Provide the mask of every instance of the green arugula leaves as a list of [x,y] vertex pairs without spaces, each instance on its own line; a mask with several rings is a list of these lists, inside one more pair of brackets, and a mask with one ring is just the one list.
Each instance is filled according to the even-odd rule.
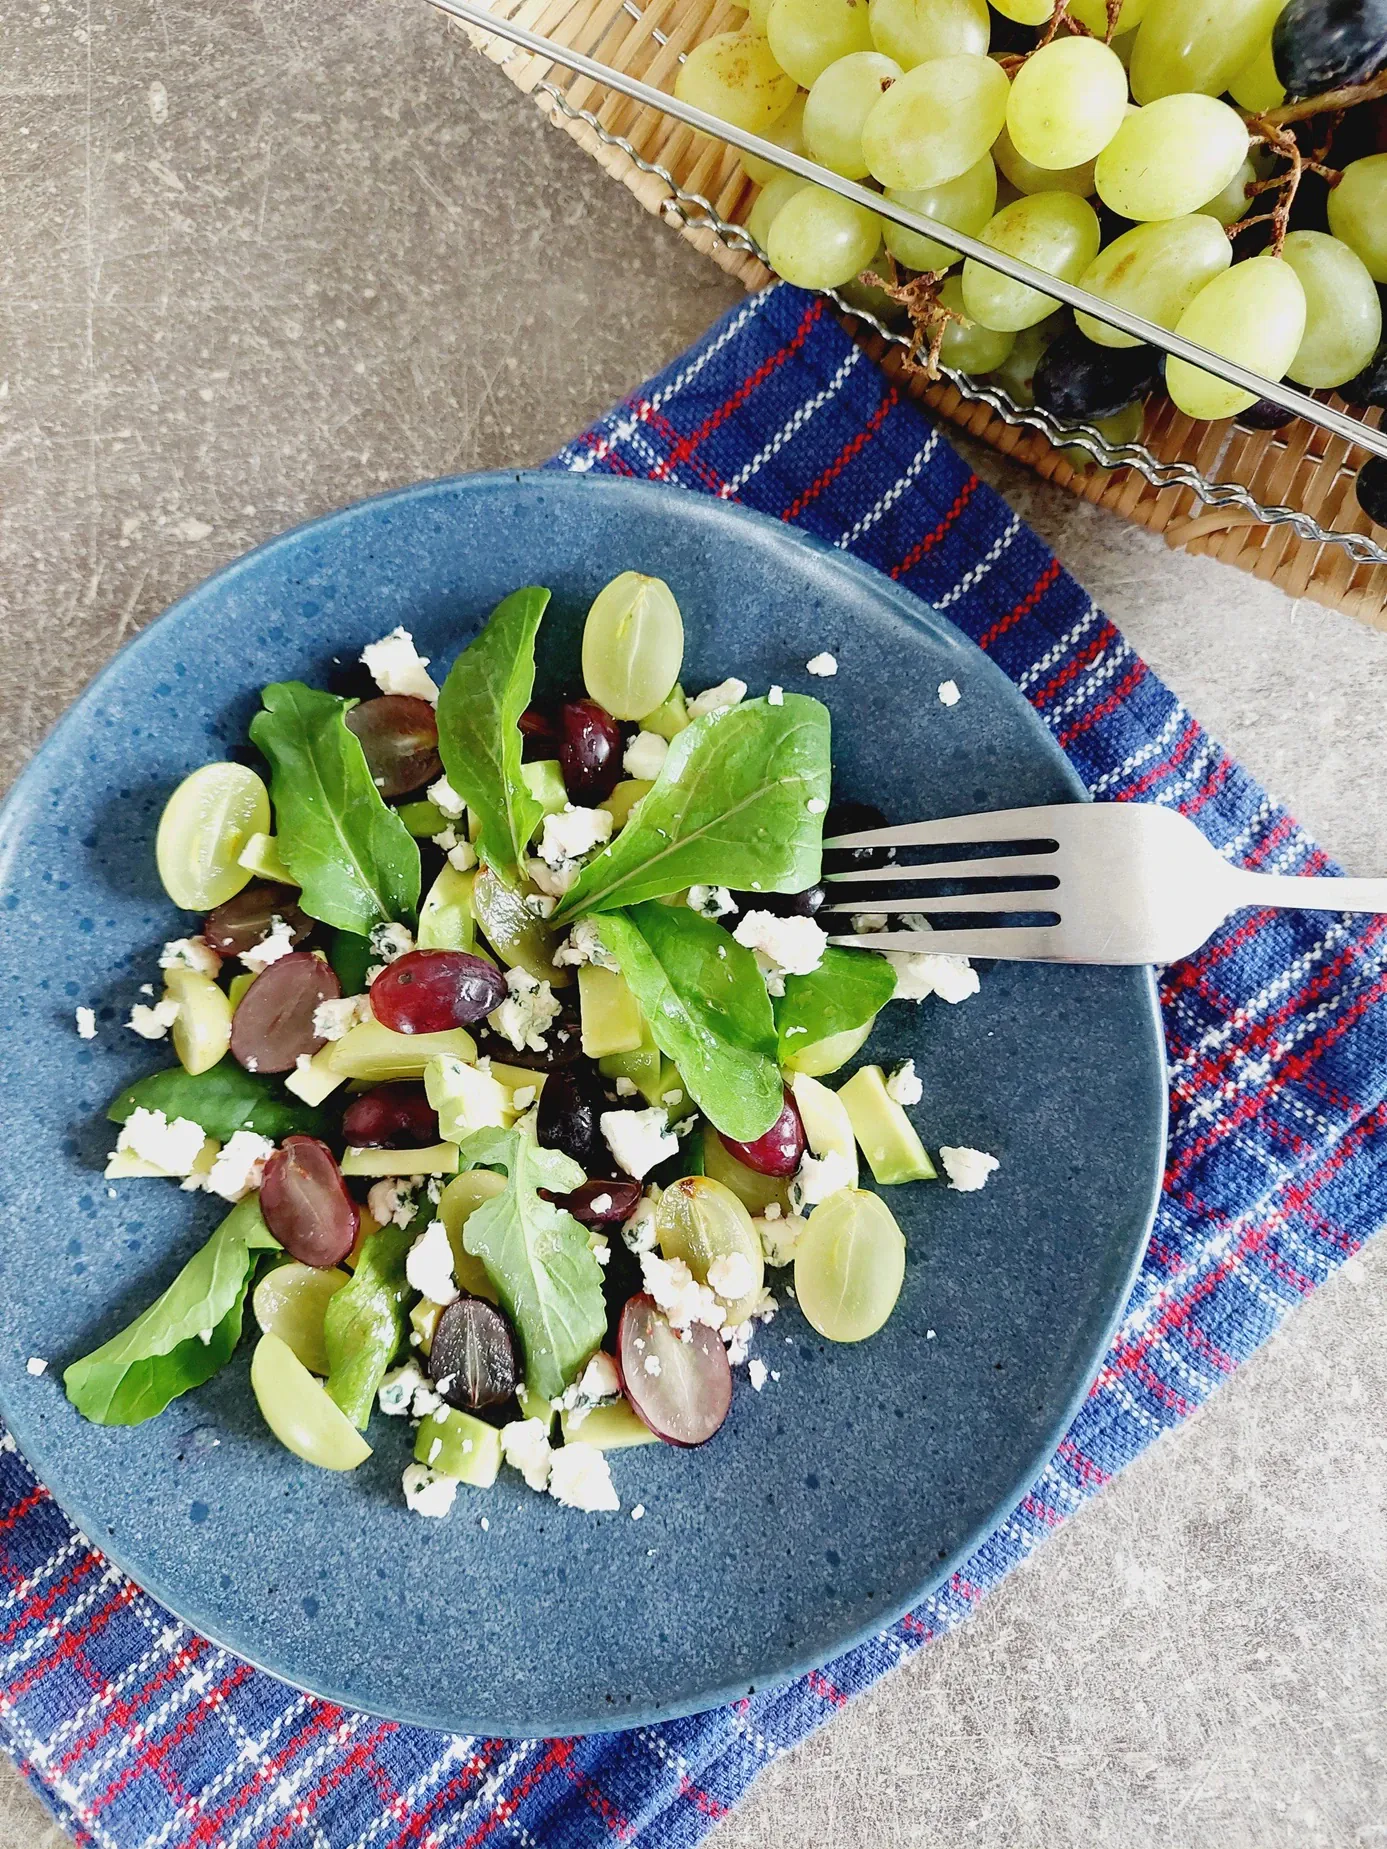
[[261,1217],[257,1195],[238,1203],[168,1287],[137,1319],[99,1348],[65,1368],[63,1379],[68,1398],[85,1418],[104,1425],[133,1425],[157,1415],[177,1396],[211,1378],[230,1357],[240,1337],[245,1298],[259,1249],[280,1249]]
[[692,1098],[719,1131],[738,1141],[752,1141],[771,1127],[783,1108],[783,1084],[777,1061],[777,1036],[765,980],[752,953],[715,922],[684,908],[644,902],[625,913],[603,913],[594,922],[641,1008],[657,1046],[677,1067]]
[[506,1190],[476,1207],[465,1221],[463,1240],[466,1252],[481,1259],[519,1336],[524,1355],[526,1383],[530,1390],[548,1400],[560,1395],[601,1342],[607,1328],[601,1269],[590,1248],[587,1232],[571,1214],[540,1197],[538,1188],[567,1194],[585,1178],[579,1165],[559,1151],[538,1146],[530,1117],[511,1131],[481,1131],[461,1145],[465,1165],[504,1167],[508,1177]]
[[250,737],[270,762],[278,848],[301,891],[300,904],[310,915],[341,930],[367,936],[375,926],[412,917],[419,899],[421,872],[419,848],[395,812],[386,806],[371,776],[361,744],[344,723],[348,702],[297,682],[271,684],[262,691],[263,710],[250,722]]
[[787,975],[784,995],[772,1003],[781,1060],[819,1041],[864,1026],[894,994],[897,978],[895,968],[885,957],[869,950],[828,946],[817,969],[807,975]]
[[534,642],[550,594],[546,588],[530,587],[515,591],[497,607],[479,637],[455,660],[438,702],[439,748],[449,783],[479,819],[480,831],[476,845],[479,857],[508,882],[524,861],[528,844],[543,812],[521,774],[522,749],[519,721],[530,701],[535,677]]
[[325,1390],[343,1412],[361,1431],[367,1427],[381,1382],[407,1331],[406,1304],[413,1294],[405,1275],[406,1258],[419,1229],[413,1223],[404,1229],[393,1224],[380,1227],[364,1241],[351,1280],[329,1298],[324,1322],[324,1340],[329,1367]]
[[163,1111],[170,1123],[181,1117],[199,1124],[208,1135],[224,1143],[239,1130],[249,1130],[277,1141],[290,1134],[321,1135],[324,1114],[285,1095],[279,1078],[247,1072],[229,1054],[213,1067],[194,1076],[179,1065],[150,1075],[120,1092],[107,1109],[109,1120],[124,1124],[137,1108]]

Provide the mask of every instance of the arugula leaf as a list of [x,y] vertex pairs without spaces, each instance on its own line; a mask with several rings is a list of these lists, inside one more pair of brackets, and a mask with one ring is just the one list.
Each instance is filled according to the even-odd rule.
[[107,1119],[123,1124],[137,1108],[164,1111],[170,1123],[179,1116],[199,1124],[207,1134],[225,1143],[237,1130],[247,1129],[277,1141],[290,1134],[321,1135],[323,1112],[292,1101],[273,1077],[247,1072],[229,1054],[217,1065],[195,1076],[178,1066],[155,1073],[125,1089],[108,1105]]
[[279,851],[301,889],[300,904],[311,917],[366,937],[376,925],[408,919],[418,906],[421,878],[419,846],[384,801],[371,776],[361,744],[344,723],[348,702],[297,682],[271,684],[262,692],[263,710],[250,722],[250,737],[270,762]]
[[754,1140],[773,1124],[783,1108],[784,1088],[778,1065],[776,1033],[766,983],[753,954],[715,922],[686,909],[651,902],[634,907],[630,912],[601,914],[595,921],[607,951],[616,959],[662,1053],[677,1065],[681,1079],[697,1105],[718,1129],[737,1141]]
[[378,1228],[363,1243],[352,1279],[329,1299],[324,1324],[324,1340],[329,1366],[325,1389],[339,1407],[361,1431],[367,1427],[380,1384],[407,1331],[406,1302],[412,1293],[405,1276],[405,1260],[417,1234],[414,1224],[404,1228],[392,1224]]
[[587,1232],[571,1214],[539,1197],[538,1188],[566,1194],[584,1180],[581,1167],[560,1151],[538,1147],[530,1118],[511,1132],[481,1131],[462,1146],[465,1161],[476,1147],[480,1163],[505,1167],[509,1176],[506,1190],[472,1210],[462,1231],[465,1251],[482,1260],[524,1349],[527,1388],[549,1400],[561,1394],[603,1339],[607,1321],[601,1270],[589,1246]]
[[527,846],[544,812],[522,777],[520,719],[530,701],[535,678],[534,645],[539,624],[550,597],[548,589],[529,587],[515,591],[498,605],[478,638],[455,660],[438,702],[439,747],[448,781],[479,819],[478,857],[506,878],[523,863]]
[[136,1320],[96,1350],[67,1366],[63,1378],[68,1398],[85,1418],[103,1425],[133,1425],[159,1414],[172,1399],[207,1380],[227,1362],[239,1339],[245,1298],[258,1249],[279,1248],[261,1217],[257,1196],[249,1195],[226,1217],[168,1287]]
[[865,1025],[894,994],[897,977],[893,965],[883,956],[868,950],[828,946],[819,967],[809,974],[786,976],[784,995],[772,1003],[782,1060],[816,1042]]
[[[675,737],[656,781],[611,844],[589,862],[554,914],[556,922],[664,896],[698,883],[752,890],[795,892],[813,884],[820,874],[823,809],[828,805],[830,779],[830,728],[827,708],[811,697],[788,693],[779,707],[759,699],[701,717]],[[823,805],[811,814],[810,802]]]

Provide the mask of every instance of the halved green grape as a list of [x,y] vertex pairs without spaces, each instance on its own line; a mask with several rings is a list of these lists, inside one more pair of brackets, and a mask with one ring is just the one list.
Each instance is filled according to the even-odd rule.
[[1066,317],[1060,310],[1040,322],[1019,332],[1010,353],[993,371],[992,378],[1005,389],[1016,405],[1026,409],[1034,404],[1034,374],[1041,358],[1047,349],[1064,330]]
[[1016,73],[1011,86],[1006,119],[1007,133],[1019,156],[1039,167],[1064,170],[1095,159],[1115,134],[1127,110],[1127,76],[1117,55],[1098,38],[1071,37],[1055,39],[1032,54]]
[[328,1395],[323,1386],[277,1334],[263,1333],[251,1359],[250,1378],[255,1398],[270,1430],[288,1450],[316,1467],[338,1471],[354,1470],[372,1455],[372,1448]]
[[878,49],[896,61],[905,71],[933,59],[964,53],[982,55],[989,51],[990,21],[986,0],[870,0],[869,17],[872,39]]
[[797,86],[777,62],[766,39],[753,31],[718,34],[695,46],[677,72],[674,86],[676,97],[741,128],[761,135],[774,126],[793,104]]
[[[1137,402],[1105,418],[1087,421],[1114,447],[1138,441],[1144,431],[1146,407],[1144,402]],[[1087,473],[1099,466],[1092,452],[1075,443],[1061,448],[1058,453],[1078,472]]]
[[817,1332],[833,1342],[857,1342],[874,1334],[886,1323],[899,1297],[905,1270],[905,1240],[891,1212],[879,1196],[861,1189],[842,1189],[816,1206],[796,1247],[794,1263],[795,1293],[802,1313]]
[[582,672],[588,694],[617,719],[636,720],[660,706],[676,686],[683,657],[684,631],[678,604],[669,586],[659,578],[627,570],[614,579],[599,593],[587,613],[582,640]]
[[472,888],[471,901],[477,925],[497,957],[506,965],[523,969],[537,980],[548,981],[554,989],[571,983],[572,970],[554,965],[552,957],[561,935],[529,910],[520,894],[500,880],[489,868],[479,869]]
[[[944,330],[940,348],[940,362],[954,370],[972,375],[991,373],[1006,360],[1016,340],[1015,332],[992,330],[969,317],[965,325],[950,319]],[[939,292],[942,305],[967,316],[961,276],[950,275]]]
[[[1097,254],[1101,232],[1096,214],[1087,201],[1067,193],[1044,193],[1023,197],[996,214],[980,235],[984,242],[1052,275],[1075,283]],[[1008,279],[979,260],[970,258],[963,265],[962,300],[970,318],[998,331],[1018,331],[1046,318],[1055,308],[1054,300],[1035,288]]]
[[459,1174],[444,1188],[438,1204],[438,1216],[446,1229],[453,1258],[454,1279],[460,1290],[495,1303],[499,1299],[482,1260],[466,1251],[463,1234],[468,1218],[483,1202],[505,1191],[506,1177],[492,1170],[476,1169]]
[[[803,115],[808,93],[800,89],[796,94],[789,107],[764,138],[791,152],[802,154],[806,152],[803,134]],[[763,187],[785,171],[758,156],[742,154],[742,164],[749,178]]]
[[880,248],[881,226],[875,214],[818,186],[810,185],[797,192],[782,205],[773,222],[766,245],[772,267],[786,280],[801,287],[823,289],[839,286],[869,266]]
[[166,973],[166,993],[179,1004],[179,1012],[170,1031],[174,1049],[185,1070],[193,1076],[208,1071],[226,1055],[231,1039],[232,1005],[227,995],[210,976],[189,969],[171,968]]
[[850,1029],[807,1044],[796,1042],[798,1050],[786,1057],[781,1064],[788,1073],[800,1073],[812,1077],[822,1077],[837,1071],[851,1059],[869,1037],[877,1017],[873,1018],[859,1028]]
[[1261,115],[1285,101],[1285,89],[1276,73],[1273,58],[1272,41],[1269,35],[1251,60],[1229,83],[1228,90],[1237,104],[1251,114]]
[[156,839],[156,863],[161,882],[176,907],[203,913],[237,895],[253,876],[238,860],[253,835],[271,832],[270,798],[263,782],[250,768],[231,762],[213,762],[190,774],[172,793],[160,817]]
[[804,112],[803,129],[806,145],[815,160],[846,177],[857,179],[867,176],[868,170],[862,147],[862,129],[867,116],[886,89],[903,74],[901,66],[881,52],[867,51],[850,54],[830,65],[813,84]]
[[1069,169],[1046,169],[1022,158],[1016,150],[1005,126],[992,147],[992,157],[997,168],[1019,195],[1053,191],[1071,192],[1080,197],[1090,197],[1095,189],[1095,160],[1089,160]]
[[788,1185],[785,1179],[756,1172],[739,1161],[710,1127],[705,1130],[703,1138],[703,1169],[707,1177],[718,1182],[735,1194],[752,1215],[761,1216],[769,1204],[779,1205],[783,1214],[789,1210]]
[[799,84],[809,89],[831,64],[853,53],[872,50],[873,44],[867,8],[857,0],[772,0],[765,33],[777,64]]
[[[1081,286],[1105,300],[1172,330],[1200,288],[1231,265],[1232,245],[1216,219],[1199,213],[1135,226],[1101,250],[1079,279]],[[1075,321],[1081,332],[1097,344],[1119,349],[1139,345],[1139,340],[1078,311]]]
[[[1238,263],[1206,285],[1180,317],[1176,332],[1271,379],[1280,380],[1295,357],[1305,331],[1306,304],[1303,286],[1291,265],[1268,254]],[[1186,361],[1170,358],[1166,370],[1167,391],[1177,407],[1193,418],[1212,420],[1233,416],[1255,402],[1256,394],[1228,384]]]
[[1344,169],[1341,183],[1330,192],[1327,207],[1330,231],[1359,255],[1376,283],[1387,283],[1387,153],[1377,153],[1352,162]]
[[252,1300],[254,1315],[262,1332],[277,1335],[311,1374],[325,1377],[330,1369],[324,1341],[324,1322],[328,1300],[351,1278],[348,1271],[335,1267],[317,1268],[292,1261],[269,1270],[256,1286]]
[[1131,64],[1131,84],[1134,97],[1141,105],[1178,93],[1198,92],[1216,98],[1253,59],[1269,34],[1286,0],[1152,0],[1138,33]]
[[762,186],[748,216],[747,227],[752,236],[763,250],[767,248],[772,225],[782,206],[791,198],[811,183],[794,174],[779,173]]
[[743,1274],[749,1281],[742,1295],[728,1305],[728,1321],[735,1324],[745,1319],[764,1285],[764,1261],[760,1240],[745,1204],[725,1185],[707,1176],[681,1178],[664,1191],[656,1208],[656,1234],[663,1257],[683,1260],[698,1283],[709,1283],[709,1272],[719,1259],[744,1258]]
[[1306,298],[1306,324],[1301,344],[1287,370],[1288,377],[1313,391],[1341,386],[1362,371],[1376,352],[1382,336],[1383,315],[1376,287],[1362,259],[1341,240],[1321,232],[1302,230],[1288,234],[1281,254],[1300,279]]
[[870,173],[885,187],[910,190],[934,187],[967,171],[987,153],[1005,121],[1009,84],[1002,69],[988,57],[960,53],[916,66],[890,87],[873,109],[863,129],[863,147]]
[[445,864],[421,904],[417,942],[419,948],[476,951],[476,933],[472,910],[472,891],[476,876],[475,870],[460,872],[450,864]]
[[1097,193],[1112,210],[1137,221],[1163,220],[1194,212],[1226,188],[1247,156],[1249,144],[1248,127],[1234,109],[1208,95],[1168,95],[1127,116],[1096,162]]
[[[978,235],[996,212],[997,172],[991,154],[985,154],[974,165],[955,178],[931,188],[887,192],[887,198],[919,214],[971,235]],[[883,219],[883,238],[888,251],[909,269],[920,271],[946,270],[962,260],[945,245]]]
[[[1108,20],[1106,0],[1070,0],[1069,14],[1101,38],[1108,33]],[[1122,38],[1130,42],[1136,29],[1141,23],[1149,8],[1150,0],[1122,0],[1113,41],[1113,49],[1118,52],[1117,39]]]

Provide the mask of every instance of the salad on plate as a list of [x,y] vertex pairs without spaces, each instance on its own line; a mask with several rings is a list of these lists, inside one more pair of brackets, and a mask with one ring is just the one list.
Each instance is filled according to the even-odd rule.
[[[169,898],[201,923],[169,941],[126,1027],[178,1058],[114,1098],[110,1185],[157,1177],[222,1198],[230,1211],[161,1295],[125,1329],[62,1371],[68,1399],[90,1421],[115,1425],[144,1421],[224,1367],[252,1322],[251,1387],[270,1432],[300,1459],[343,1472],[370,1458],[373,1415],[413,1422],[403,1497],[415,1512],[438,1517],[512,1467],[532,1489],[582,1511],[618,1510],[609,1454],[641,1444],[703,1445],[730,1416],[737,1378],[758,1394],[779,1376],[754,1352],[756,1332],[787,1294],[826,1341],[867,1340],[893,1312],[907,1261],[890,1191],[939,1179],[909,1110],[923,1100],[913,1063],[842,1074],[892,999],[964,1001],[979,985],[966,959],[832,946],[816,920],[824,872],[880,864],[885,851],[822,845],[886,819],[865,803],[832,801],[828,706],[776,685],[757,698],[735,677],[687,697],[682,614],[666,582],[626,570],[593,601],[582,632],[582,691],[536,701],[536,648],[550,593],[528,586],[505,598],[438,687],[404,628],[365,648],[353,696],[287,681],[266,687],[249,731],[255,761],[204,764],[171,793],[157,828],[156,863]],[[959,1147],[938,1152],[949,1187],[981,1188],[997,1159]],[[866,885],[855,936],[887,927]],[[826,653],[804,664],[811,680],[832,680],[838,664]],[[76,1031],[95,1037],[96,1011],[82,1007]]]

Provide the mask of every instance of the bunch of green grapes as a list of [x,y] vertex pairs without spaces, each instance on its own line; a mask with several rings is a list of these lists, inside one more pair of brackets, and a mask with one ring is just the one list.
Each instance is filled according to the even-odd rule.
[[[1263,114],[1370,81],[1387,68],[1387,4],[1378,0],[1126,0],[1111,23],[1105,0],[1071,0],[1058,24],[1047,0],[750,0],[745,27],[700,43],[679,70],[677,94],[912,209],[1275,379],[1387,405],[1380,285],[1387,285],[1387,154],[1361,136],[1320,208],[1272,216],[1292,163]],[[1044,290],[1014,283],[987,265],[758,159],[746,168],[761,188],[747,225],[783,279],[814,290],[842,289],[891,313],[894,299],[859,280],[873,272],[936,273],[945,310],[941,362],[958,371],[996,374],[1021,401],[1106,428],[1122,440],[1139,433],[1144,395],[1160,387],[1190,419],[1240,418],[1267,428],[1287,415],[1190,363],[1158,356],[1089,315],[1068,316]],[[1358,494],[1369,515],[1387,526],[1387,464],[1367,466]],[[1304,111],[1299,143],[1322,163],[1333,158],[1312,108]]]

